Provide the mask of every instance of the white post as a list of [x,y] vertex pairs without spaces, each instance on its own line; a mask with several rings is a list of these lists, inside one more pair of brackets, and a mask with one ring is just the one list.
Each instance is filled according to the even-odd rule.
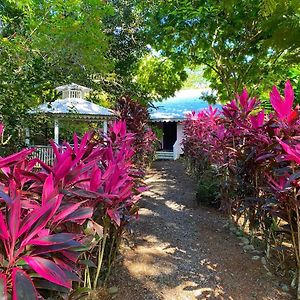
[[108,125],[107,120],[104,120],[103,125],[103,130],[104,134],[107,134],[108,130]]
[[30,132],[28,127],[26,127],[25,130],[25,144],[26,146],[30,146]]
[[56,144],[59,144],[59,124],[58,119],[54,119],[54,140]]

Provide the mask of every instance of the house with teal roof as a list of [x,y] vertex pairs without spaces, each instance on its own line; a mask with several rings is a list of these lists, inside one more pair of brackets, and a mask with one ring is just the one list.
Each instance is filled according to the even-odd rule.
[[160,148],[157,152],[157,159],[178,159],[183,154],[182,145],[181,145],[183,137],[183,122],[187,114],[193,111],[199,111],[208,108],[209,104],[200,98],[204,91],[200,89],[185,89],[177,92],[174,97],[167,98],[161,102],[153,102],[153,107],[149,108],[150,118],[151,123],[154,123],[163,133],[160,142]]

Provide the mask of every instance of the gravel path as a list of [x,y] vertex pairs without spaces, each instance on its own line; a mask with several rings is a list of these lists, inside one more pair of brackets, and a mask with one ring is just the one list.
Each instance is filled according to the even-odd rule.
[[155,163],[147,178],[147,182],[150,186],[150,191],[146,193],[141,203],[140,218],[132,226],[134,236],[129,239],[133,245],[123,249],[123,260],[113,272],[110,285],[118,287],[118,292],[113,298],[117,300],[138,300],[142,299],[153,300],[227,299],[247,300],[256,299],[293,299],[289,295],[282,292],[277,278],[269,276],[260,260],[253,261],[254,253],[245,253],[239,239],[230,233],[229,229],[225,226],[226,221],[222,215],[214,210],[196,206],[195,199],[195,182],[185,174],[184,167],[181,162],[160,162]]

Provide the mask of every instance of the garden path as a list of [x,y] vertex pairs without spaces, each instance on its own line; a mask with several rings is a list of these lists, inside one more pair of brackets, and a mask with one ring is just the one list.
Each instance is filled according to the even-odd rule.
[[202,299],[223,299],[246,300],[257,299],[261,300],[272,299],[292,299],[289,295],[282,292],[278,283],[278,278],[270,277],[260,260],[256,261],[252,259],[254,254],[244,252],[240,239],[233,235],[226,226],[226,220],[220,213],[214,210],[198,206],[195,202],[195,181],[185,174],[184,165],[180,161],[172,162],[157,161],[147,176],[147,182],[150,186],[150,190],[146,193],[141,202],[140,219],[133,224],[133,236],[128,239],[134,242],[132,246],[123,249],[123,259],[114,270],[109,284],[118,287],[118,292],[113,298],[117,300],[179,300]]

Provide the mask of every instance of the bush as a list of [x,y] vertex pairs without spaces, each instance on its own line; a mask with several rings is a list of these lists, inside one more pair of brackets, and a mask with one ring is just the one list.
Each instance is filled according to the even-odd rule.
[[119,112],[119,116],[121,120],[126,121],[128,131],[134,134],[133,146],[135,150],[135,153],[133,158],[135,164],[143,169],[148,166],[154,158],[155,154],[157,139],[154,133],[149,125],[149,115],[147,107],[133,100],[129,96],[124,96],[119,99],[116,106],[116,110]]
[[206,206],[217,208],[220,208],[219,187],[220,183],[218,181],[218,177],[216,177],[216,173],[213,170],[209,169],[204,172],[199,178],[197,184],[196,197],[197,203],[202,204]]
[[[56,157],[52,167],[37,159],[30,159],[30,155],[35,149],[27,149],[0,159],[0,287],[1,299],[14,298],[12,299],[66,298],[70,291],[78,289],[86,292],[97,288],[100,278],[106,278],[116,253],[124,228],[137,213],[137,203],[145,187],[142,181],[142,172],[136,168],[133,162],[134,149],[132,145],[133,135],[127,132],[125,122],[120,121],[111,125],[107,138],[88,131],[81,140],[74,134],[74,146],[65,143],[63,148],[51,143]],[[38,163],[42,169],[34,168]],[[106,274],[102,274],[105,266]]]
[[211,166],[216,167],[221,179],[220,190],[221,208],[227,212],[232,221],[244,228],[248,228],[252,236],[257,236],[264,239],[268,249],[279,250],[283,253],[282,240],[290,244],[294,252],[295,264],[297,265],[298,299],[300,299],[300,214],[300,204],[298,200],[300,192],[300,122],[298,108],[293,109],[294,97],[292,86],[288,80],[285,86],[283,98],[275,86],[270,94],[270,101],[275,112],[268,113],[260,109],[260,102],[254,98],[249,98],[247,91],[245,90],[228,104],[223,106],[221,110],[211,108],[197,113],[193,112],[188,117],[185,123],[185,137],[183,142],[185,154],[191,163],[195,163],[194,169],[202,172]]

